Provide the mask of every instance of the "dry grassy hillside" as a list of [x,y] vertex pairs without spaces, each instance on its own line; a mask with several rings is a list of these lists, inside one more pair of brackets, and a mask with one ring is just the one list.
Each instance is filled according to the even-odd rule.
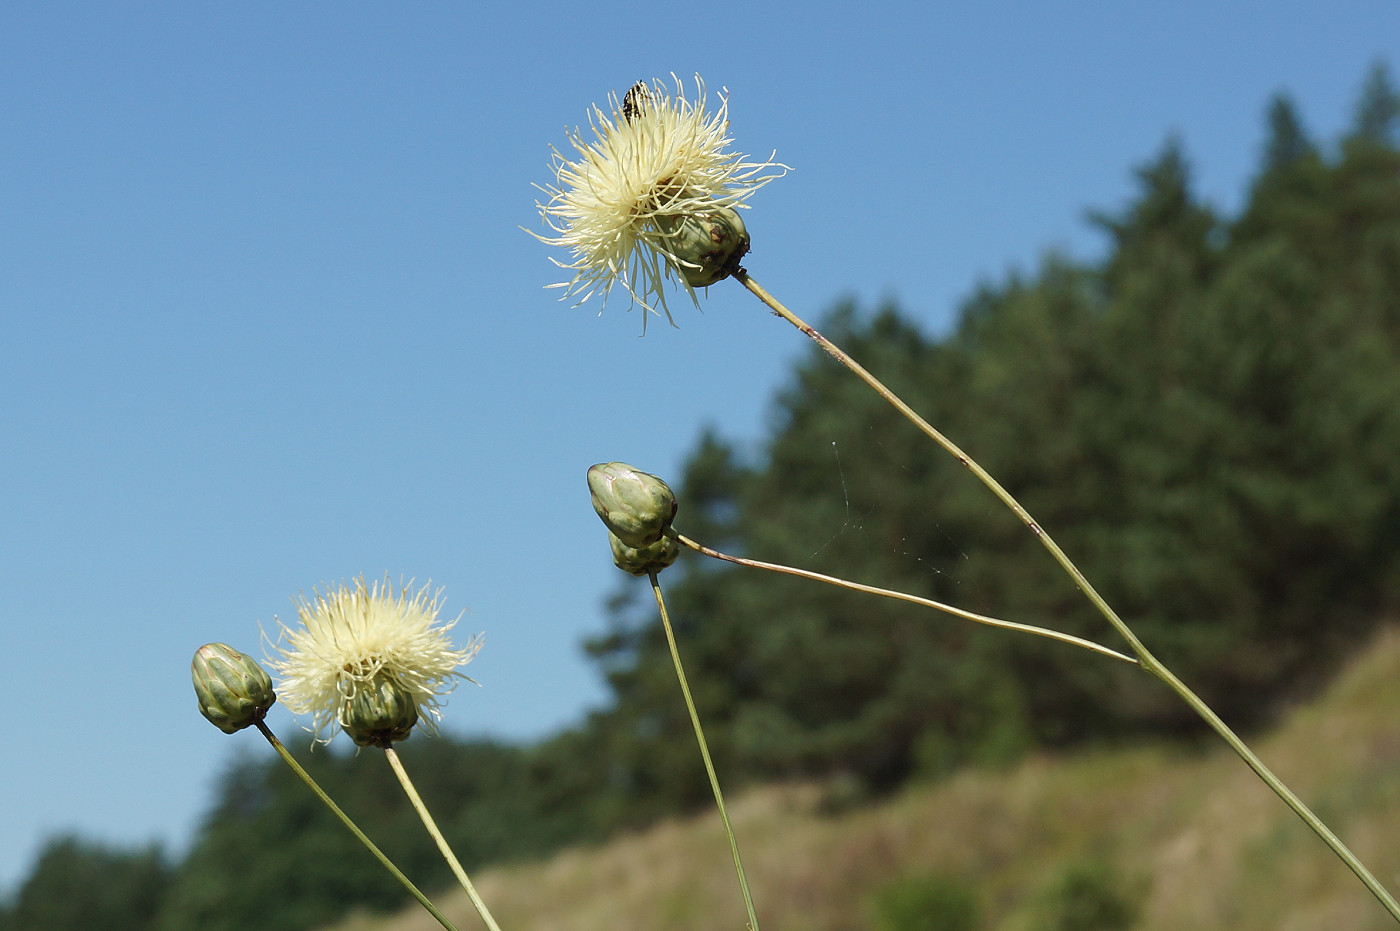
[[[764,931],[853,931],[872,926],[872,904],[891,883],[906,877],[941,877],[971,888],[980,899],[984,929],[1024,931],[1052,928],[1066,875],[1096,875],[1100,894],[1132,904],[1135,929],[1265,931],[1395,928],[1386,913],[1322,843],[1225,748],[1202,753],[1148,748],[1034,758],[1003,772],[969,771],[938,785],[915,787],[887,802],[834,815],[821,814],[823,789],[815,786],[768,787],[744,794],[731,808]],[[745,916],[725,842],[715,816],[669,822],[598,847],[568,850],[544,862],[485,872],[475,880],[505,931],[741,931]],[[1292,713],[1276,731],[1253,742],[1256,750],[1331,826],[1394,893],[1400,886],[1400,631],[1391,628],[1351,665],[1319,700]],[[417,909],[386,919],[356,918],[336,931],[432,931],[440,926]],[[436,899],[462,931],[482,927],[460,892]]]

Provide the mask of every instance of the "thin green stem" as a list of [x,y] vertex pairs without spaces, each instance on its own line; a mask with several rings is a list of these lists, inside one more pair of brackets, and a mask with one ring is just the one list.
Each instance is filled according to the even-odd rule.
[[411,803],[451,869],[490,931],[500,931],[499,927],[439,829],[408,775],[393,746],[384,746],[383,750],[395,774]]
[[703,555],[736,564],[813,580],[856,591],[928,607],[973,622],[997,628],[1025,633],[1072,645],[1133,665],[1140,665],[1137,659],[1092,641],[1050,629],[1005,620],[975,613],[948,604],[898,591],[881,588],[803,569],[730,555],[705,546],[679,533],[673,533],[679,543]]
[[1164,681],[1203,719],[1212,727],[1262,780],[1313,830],[1352,871],[1396,920],[1400,923],[1400,905],[1347,846],[1289,789],[1215,713],[1210,707],[1147,651],[1143,649],[1142,656],[1144,668]]
[[256,721],[256,726],[283,760],[352,833],[432,916],[448,931],[458,930],[436,907],[361,830],[339,807],[294,758],[263,721]]
[[1128,626],[1107,603],[1064,552],[1009,492],[965,452],[931,425],[874,376],[845,352],[792,312],[752,279],[744,269],[739,269],[733,276],[774,312],[817,343],[822,349],[851,371],[969,470],[1036,536],[1094,606],[1127,642],[1144,670],[1159,678],[1181,697],[1323,841],[1346,864],[1396,921],[1400,923],[1400,905],[1349,849],[1247,746],[1207,705],[1150,653]]
[[737,843],[698,714],[688,686],[674,633],[656,572],[652,570],[649,575],[683,697],[688,710],[704,764],[728,840],[742,895],[747,910],[749,931],[760,931],[752,898]]

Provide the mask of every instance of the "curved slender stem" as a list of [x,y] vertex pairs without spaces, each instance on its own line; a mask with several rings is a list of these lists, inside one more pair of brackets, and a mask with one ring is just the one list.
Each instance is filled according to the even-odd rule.
[[384,746],[383,750],[393,770],[411,803],[451,869],[490,931],[501,931],[489,910],[468,877],[416,790],[396,752],[391,746]]
[[786,574],[834,585],[840,587],[932,608],[957,617],[992,627],[1021,632],[1072,645],[1133,665],[1140,665],[1137,659],[1092,641],[1050,629],[1013,622],[978,614],[943,603],[902,592],[871,586],[808,570],[730,555],[705,546],[679,533],[674,533],[675,538],[683,545],[706,556],[740,565]]
[[1207,705],[1150,653],[1128,626],[1107,603],[1064,552],[1009,492],[965,452],[925,420],[860,364],[786,307],[758,284],[741,267],[733,276],[777,315],[785,319],[858,377],[975,475],[1043,544],[1055,560],[1102,615],[1127,642],[1144,670],[1159,678],[1196,712],[1244,761],[1329,847],[1352,871],[1396,920],[1400,923],[1400,905],[1349,849],[1247,746]]
[[779,302],[741,269],[734,277],[753,293],[776,314],[786,320],[814,341],[826,352],[852,372],[970,471],[1036,536],[1089,599],[1114,625],[1136,652],[1142,645],[1126,627],[1069,558],[1011,494],[971,457],[928,422],[854,359]]
[[742,895],[748,915],[748,931],[759,931],[758,920],[734,832],[731,825],[715,769],[712,762],[700,720],[688,686],[674,633],[656,572],[650,570],[649,577],[660,614],[674,666],[720,815],[728,840]]
[[455,927],[435,906],[362,831],[344,812],[294,758],[263,721],[256,721],[256,726],[283,760],[352,833],[447,931],[458,931]]

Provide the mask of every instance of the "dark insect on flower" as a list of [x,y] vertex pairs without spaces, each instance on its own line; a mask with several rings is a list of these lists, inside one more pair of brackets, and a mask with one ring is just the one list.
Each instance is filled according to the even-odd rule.
[[636,82],[624,96],[621,109],[622,115],[629,121],[634,118],[640,116],[643,105],[651,102],[651,94],[645,82]]

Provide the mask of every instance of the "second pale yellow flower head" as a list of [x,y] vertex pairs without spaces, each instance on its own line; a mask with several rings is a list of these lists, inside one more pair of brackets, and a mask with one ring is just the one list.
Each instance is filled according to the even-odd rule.
[[368,699],[389,694],[402,706],[400,720],[414,719],[404,727],[396,725],[385,731],[405,736],[415,720],[432,731],[444,697],[464,675],[459,671],[480,649],[481,637],[474,637],[461,649],[455,648],[448,634],[456,621],[438,622],[440,599],[425,587],[414,591],[395,587],[387,581],[367,585],[362,578],[301,601],[298,610],[301,626],[294,629],[281,624],[281,644],[275,648],[280,658],[269,661],[279,675],[278,694],[290,711],[311,715],[318,740],[328,743],[337,727],[344,727],[355,736],[364,728],[357,726]]

